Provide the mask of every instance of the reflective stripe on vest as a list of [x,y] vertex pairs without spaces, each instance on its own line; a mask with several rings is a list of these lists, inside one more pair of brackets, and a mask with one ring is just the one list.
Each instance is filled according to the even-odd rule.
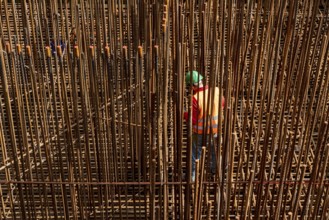
[[[216,134],[217,134],[218,130],[218,114],[217,116],[209,117],[208,120],[208,125],[206,126],[203,124],[206,123],[207,118],[205,121],[203,118],[202,118],[198,120],[197,124],[193,126],[193,132],[199,134],[203,134],[204,129],[204,125],[205,126],[206,132],[206,134],[211,134],[209,133]],[[210,122],[211,119],[211,124]]]

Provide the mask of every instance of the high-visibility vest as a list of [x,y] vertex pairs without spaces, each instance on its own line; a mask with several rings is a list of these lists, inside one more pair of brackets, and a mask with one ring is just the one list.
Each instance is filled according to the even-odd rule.
[[[194,96],[198,103],[199,111],[197,124],[193,125],[193,133],[201,134],[205,133],[206,134],[217,134],[218,130],[218,116],[219,110],[218,112],[219,102],[221,102],[222,104],[219,94],[219,88],[215,86],[214,91],[215,89],[213,98],[210,97],[212,100],[209,105],[209,109],[207,112],[209,97],[208,98],[209,91],[210,90],[206,88],[205,90],[197,92]],[[205,128],[206,130],[207,131],[203,132]]]

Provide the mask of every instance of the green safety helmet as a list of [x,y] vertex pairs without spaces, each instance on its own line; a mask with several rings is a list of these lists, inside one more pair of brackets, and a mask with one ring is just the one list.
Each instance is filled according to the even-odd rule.
[[192,84],[198,84],[203,78],[203,76],[196,71],[192,71],[192,75],[191,72],[187,72],[186,74],[185,81],[186,85],[190,85],[191,79],[192,76]]

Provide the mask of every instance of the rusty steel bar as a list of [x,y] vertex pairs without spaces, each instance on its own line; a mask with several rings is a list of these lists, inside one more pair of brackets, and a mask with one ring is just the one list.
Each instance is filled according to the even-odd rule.
[[[326,219],[328,215],[328,186],[329,98],[328,3],[321,0],[275,1],[161,0],[121,0],[108,2],[103,0],[0,1],[0,219],[192,219],[248,219],[272,218],[277,219]],[[202,90],[208,90],[208,95],[198,95],[196,87],[187,87],[185,79],[187,71],[197,71],[204,77]],[[197,144],[203,147],[196,168],[196,180],[192,181],[192,158]],[[218,124],[214,125],[209,117],[214,104],[218,102]],[[195,125],[203,128],[202,144],[196,143]],[[216,173],[209,172],[213,149],[216,155]],[[219,130],[215,136],[206,133],[209,122]],[[220,100],[213,100],[218,91]]]

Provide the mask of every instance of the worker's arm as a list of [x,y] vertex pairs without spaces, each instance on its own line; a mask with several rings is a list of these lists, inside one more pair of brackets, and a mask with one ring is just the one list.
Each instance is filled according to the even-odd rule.
[[[198,124],[197,123],[199,111],[199,108],[198,103],[195,97],[193,97],[192,104],[192,125]],[[184,112],[184,118],[187,122],[188,120],[188,112]]]

